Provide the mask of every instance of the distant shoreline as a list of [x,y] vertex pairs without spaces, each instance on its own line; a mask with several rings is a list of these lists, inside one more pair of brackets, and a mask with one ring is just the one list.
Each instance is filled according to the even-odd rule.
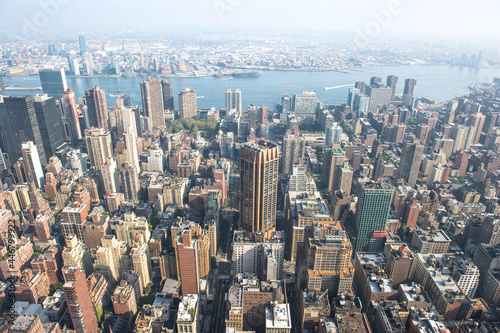
[[[235,71],[231,73],[210,73],[196,74],[192,73],[179,75],[179,74],[144,73],[134,73],[125,75],[107,74],[85,75],[71,75],[67,74],[66,77],[71,78],[82,78],[86,79],[99,78],[123,78],[144,77],[151,76],[171,78],[204,78],[208,77],[221,78],[225,77],[242,78],[252,78],[260,76],[258,75],[252,75],[253,72],[265,71],[288,72],[336,72],[346,74],[351,74],[351,71],[357,71],[374,66],[376,67],[399,66],[403,67],[420,66],[447,66],[473,70],[486,69],[496,69],[500,68],[494,66],[482,67],[464,66],[456,64],[441,64],[424,63],[420,64],[400,64],[358,65],[339,69],[327,68],[268,68],[260,67],[254,68],[236,67],[228,68],[226,69]],[[33,76],[38,76],[38,74],[31,72],[8,74],[1,74],[6,77]],[[238,72],[238,70],[245,71],[247,72]]]

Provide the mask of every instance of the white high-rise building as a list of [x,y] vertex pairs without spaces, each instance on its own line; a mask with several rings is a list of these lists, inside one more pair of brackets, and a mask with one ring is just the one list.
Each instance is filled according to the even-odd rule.
[[333,123],[332,125],[327,127],[326,132],[326,146],[330,148],[333,143],[340,143],[342,138],[342,135],[343,131],[341,126],[337,123]]
[[352,110],[354,110],[354,106],[355,96],[357,93],[360,93],[360,90],[357,88],[350,88],[348,92],[347,105]]
[[117,192],[118,177],[116,161],[112,158],[110,156],[106,162],[101,169],[105,192],[108,194]]
[[72,66],[74,75],[78,76],[80,75],[79,60],[76,58],[74,58],[70,61],[72,61]]
[[130,164],[134,166],[136,171],[140,171],[137,144],[137,132],[136,128],[135,114],[131,107],[123,107],[122,110],[123,127],[124,131],[124,137],[126,153],[127,159]]
[[233,91],[232,92],[231,88],[227,88],[225,95],[225,100],[226,112],[228,112],[232,109],[236,110],[237,112],[241,112],[242,110],[241,91],[238,87]]
[[141,279],[143,286],[147,286],[151,282],[152,272],[152,267],[150,253],[148,245],[145,243],[140,243],[131,248],[131,259],[133,270],[138,274]]
[[163,172],[164,159],[164,155],[162,149],[158,148],[154,149],[150,149],[148,152],[148,156],[147,171],[158,172]]
[[22,143],[21,150],[23,160],[26,170],[31,176],[36,185],[38,189],[42,188],[45,183],[45,179],[42,166],[40,160],[37,148],[35,144],[31,141]]
[[67,154],[67,160],[70,167],[77,178],[81,177],[86,173],[87,169],[87,163],[88,155],[84,153],[82,154],[80,150],[81,149],[71,149]]
[[307,174],[307,167],[304,165],[299,165],[297,164],[293,166],[293,170],[289,180],[289,191],[293,192],[306,193],[314,193],[317,189],[316,185],[312,177]]
[[244,231],[236,231],[234,234],[233,250],[232,257],[234,274],[245,273],[252,273],[257,275],[260,279],[267,280],[281,280],[283,272],[284,246],[284,238],[277,238],[271,239],[264,242],[257,242],[250,238],[246,237]]
[[86,66],[88,71],[86,72],[90,75],[92,75],[95,67],[93,62],[92,55],[90,52],[86,52],[83,56]]
[[99,128],[91,128],[85,132],[85,138],[88,152],[91,164],[96,170],[100,170],[109,158],[113,156],[113,152],[111,142],[111,137],[110,133]]

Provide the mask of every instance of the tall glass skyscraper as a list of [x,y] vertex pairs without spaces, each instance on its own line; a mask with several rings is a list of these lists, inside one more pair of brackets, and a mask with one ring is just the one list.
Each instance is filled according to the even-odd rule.
[[86,39],[84,35],[80,35],[79,38],[80,54],[83,56],[87,51]]
[[0,103],[0,117],[2,120],[0,123],[0,133],[11,163],[15,163],[21,156],[20,150],[23,142],[33,141],[37,148],[42,166],[47,164],[44,148],[35,109],[33,96],[8,96],[3,98],[4,103]]
[[167,81],[168,80],[162,80],[161,84],[162,84],[163,99],[164,103],[164,108],[173,111],[174,109],[174,101],[173,88],[172,83]]
[[57,107],[55,99],[44,94],[34,96],[34,107],[44,151],[46,161],[48,161],[64,143],[63,126],[61,119],[61,114]]
[[358,192],[359,200],[357,205],[355,225],[356,238],[355,253],[360,252],[380,252],[383,248],[383,238],[380,234],[385,234],[386,226],[392,200],[394,189],[392,185],[385,183],[378,184],[376,183],[360,183],[358,186]]
[[53,69],[39,69],[39,75],[40,79],[43,93],[48,95],[56,99],[60,99],[67,89],[68,89],[66,79],[65,73],[63,69],[51,70]]

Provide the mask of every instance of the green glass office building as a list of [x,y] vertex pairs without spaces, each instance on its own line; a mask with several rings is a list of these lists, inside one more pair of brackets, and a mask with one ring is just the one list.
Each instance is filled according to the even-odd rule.
[[391,205],[394,189],[392,185],[385,183],[380,184],[374,183],[360,183],[358,187],[358,202],[356,211],[355,230],[356,234],[355,253],[360,252],[380,252],[383,248],[383,243],[380,243],[380,237],[374,237],[376,234],[385,233],[387,221]]

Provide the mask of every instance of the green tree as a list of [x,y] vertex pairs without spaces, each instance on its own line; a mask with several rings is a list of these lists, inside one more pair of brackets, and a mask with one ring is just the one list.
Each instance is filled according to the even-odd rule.
[[189,136],[193,138],[196,138],[199,130],[199,127],[195,124],[191,129],[189,132]]
[[146,294],[149,295],[151,294],[153,284],[151,281],[146,287]]
[[53,284],[50,286],[50,293],[52,294],[57,290],[62,288],[63,284],[62,282],[57,282],[59,283]]
[[322,144],[315,146],[316,154],[318,162],[322,163],[324,159],[324,145],[320,145]]
[[100,322],[102,322],[104,318],[102,318],[104,313],[101,305],[96,305],[94,308],[97,319]]
[[54,214],[55,222],[57,223],[61,220],[63,215],[62,216],[62,211],[59,211]]

